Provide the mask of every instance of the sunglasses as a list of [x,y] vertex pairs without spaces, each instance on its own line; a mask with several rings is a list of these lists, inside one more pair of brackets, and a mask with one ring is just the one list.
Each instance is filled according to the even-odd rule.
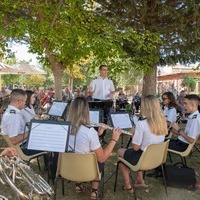
[[164,97],[166,98],[162,98],[162,100],[170,99],[166,97]]

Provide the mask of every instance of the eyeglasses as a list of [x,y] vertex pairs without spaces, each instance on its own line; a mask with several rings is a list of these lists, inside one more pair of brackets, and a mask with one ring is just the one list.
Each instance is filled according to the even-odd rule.
[[17,101],[21,101],[26,102],[26,100],[20,99]]
[[161,99],[163,100],[163,101],[167,99],[170,99],[166,97]]

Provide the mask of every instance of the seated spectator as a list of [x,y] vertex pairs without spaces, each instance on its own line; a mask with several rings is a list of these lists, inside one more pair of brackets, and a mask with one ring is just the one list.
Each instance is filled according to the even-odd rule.
[[78,97],[83,96],[83,94],[80,88],[78,87],[76,90],[75,94],[74,92],[74,98]]
[[132,102],[135,107],[136,112],[138,113],[140,108],[141,102],[141,98],[139,93],[137,92],[133,97],[133,101]]
[[73,98],[73,94],[71,92],[68,87],[65,87],[64,91],[62,91],[62,100],[65,102],[71,102]]

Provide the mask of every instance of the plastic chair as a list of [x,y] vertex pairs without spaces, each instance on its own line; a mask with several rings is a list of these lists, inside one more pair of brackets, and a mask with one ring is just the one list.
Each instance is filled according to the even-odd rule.
[[16,145],[12,144],[8,135],[3,135],[2,133],[2,136],[6,142],[9,147],[12,147],[16,149],[18,153],[20,158],[26,162],[27,162],[28,166],[29,165],[31,160],[37,158],[37,160],[39,171],[41,171],[40,162],[39,164],[39,159],[38,159],[39,157],[44,155],[48,153],[47,152],[43,152],[32,155],[25,155],[20,147],[20,145],[18,144]]
[[97,161],[96,154],[94,153],[81,154],[71,153],[59,153],[58,163],[56,176],[55,183],[55,194],[54,199],[56,199],[57,181],[59,177],[59,175],[62,179],[62,192],[64,196],[64,182],[63,178],[71,181],[78,182],[86,182],[93,181],[98,179],[100,182],[100,196],[101,200],[103,198],[104,180],[104,171],[100,172],[102,173],[100,174]]
[[185,151],[182,152],[170,149],[168,149],[169,154],[170,158],[171,163],[172,162],[171,158],[170,153],[173,153],[180,156],[182,164],[185,164],[183,165],[187,166],[186,160],[186,156],[188,156],[192,151],[193,147],[194,147],[196,142],[198,139],[199,135],[197,135],[193,143],[190,143]]
[[[169,143],[169,140],[165,141],[165,142],[157,144],[151,144],[146,147],[143,152],[137,164],[138,165],[132,165],[124,159],[120,157],[118,157],[118,161],[119,160],[117,164],[116,175],[115,179],[114,192],[116,191],[117,182],[119,165],[121,162],[129,168],[132,180],[133,181],[134,180],[133,176],[133,172],[141,171],[145,171],[154,169],[158,167],[159,166],[161,166],[164,184],[165,190],[167,195],[167,190],[165,176],[163,165],[166,161],[167,157],[167,151]],[[135,200],[137,199],[136,195],[136,191],[134,187],[134,194]]]

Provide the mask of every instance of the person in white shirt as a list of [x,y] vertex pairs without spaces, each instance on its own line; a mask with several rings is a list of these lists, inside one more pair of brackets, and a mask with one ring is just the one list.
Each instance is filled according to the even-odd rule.
[[200,114],[198,109],[199,107],[199,98],[198,96],[194,94],[189,94],[191,95],[186,95],[184,101],[184,108],[186,113],[191,114],[188,116],[188,120],[185,129],[181,129],[177,123],[174,123],[173,122],[171,131],[175,134],[178,135],[178,139],[171,139],[169,145],[169,149],[170,149],[182,152],[186,150],[189,144],[194,142],[196,137],[196,136],[200,134]]
[[[142,154],[144,149],[149,145],[163,142],[167,133],[167,123],[163,114],[162,110],[161,110],[159,101],[156,97],[152,95],[147,95],[149,96],[144,97],[141,102],[141,114],[143,117],[139,119],[139,120],[136,124],[135,130],[133,134],[132,141],[132,148],[128,149],[128,150],[123,148],[118,150],[118,156],[122,157],[126,160],[133,165],[136,165],[140,158]],[[120,163],[119,168],[121,172],[124,179],[124,185],[123,189],[130,193],[133,193],[133,187],[131,184],[129,174],[129,168],[127,167],[122,163]],[[136,181],[135,187],[148,187],[148,185],[146,185],[144,180],[142,171],[138,171],[140,172],[137,172]]]
[[[73,102],[71,104],[69,110],[68,118],[67,120],[71,122],[71,133],[69,141],[69,147],[70,149],[75,151],[75,153],[86,153],[93,152],[96,154],[98,163],[99,165],[99,170],[102,171],[103,167],[103,163],[107,160],[111,153],[118,140],[121,133],[121,129],[114,129],[112,135],[112,139],[104,149],[101,146],[98,136],[102,134],[106,127],[105,124],[104,126],[99,128],[98,132],[92,127],[90,127],[89,110],[88,102],[87,101],[85,97],[79,97],[75,98]],[[91,199],[98,199],[98,181],[94,181],[93,183],[92,181]],[[85,189],[84,185],[81,183],[77,183],[76,186],[76,190],[77,192],[82,191],[86,190]]]
[[[101,101],[103,106],[101,107],[97,106],[97,108],[99,108],[103,110],[103,123],[107,124],[108,118],[108,117],[112,103],[113,96],[115,92],[115,88],[112,80],[108,79],[107,77],[108,67],[105,65],[101,65],[99,68],[100,76],[92,81],[90,84],[89,89],[89,93],[92,94],[92,97],[94,101]],[[106,133],[106,131],[104,131],[104,132],[101,136],[102,144],[107,143],[104,141],[104,137]]]
[[162,97],[164,108],[163,106],[163,111],[167,121],[168,126],[171,126],[172,123],[176,122],[177,112],[175,107],[176,105],[176,101],[174,96],[173,93],[169,92],[164,92],[166,93],[163,93]]
[[102,65],[99,67],[100,75],[99,77],[95,79],[91,82],[89,87],[90,91],[92,94],[93,99],[100,100],[112,100],[113,98],[113,94],[115,93],[115,89],[114,86],[113,81],[107,78],[108,67],[106,65]]
[[25,105],[25,107],[21,110],[22,116],[24,120],[25,124],[30,122],[32,118],[33,119],[34,118],[38,118],[33,107],[33,105],[35,101],[35,99],[34,92],[30,90],[26,90],[25,93],[26,91],[27,99]]

